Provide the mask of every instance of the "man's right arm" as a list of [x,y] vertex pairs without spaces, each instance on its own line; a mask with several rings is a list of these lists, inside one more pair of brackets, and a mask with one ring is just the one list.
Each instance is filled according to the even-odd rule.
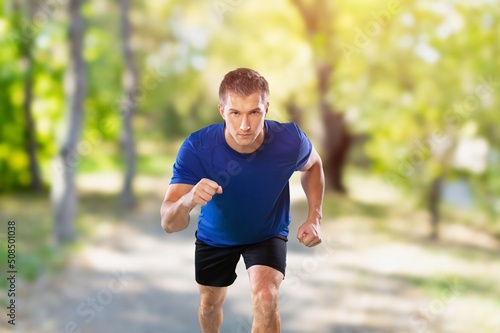
[[161,226],[167,233],[171,233],[183,230],[189,225],[189,212],[197,205],[206,205],[216,193],[221,194],[223,189],[214,181],[204,178],[195,185],[183,184],[171,184],[168,188],[160,210],[161,218]]

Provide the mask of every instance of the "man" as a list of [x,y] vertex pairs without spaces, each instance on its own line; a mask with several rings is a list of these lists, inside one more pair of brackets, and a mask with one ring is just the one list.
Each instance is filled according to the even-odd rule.
[[190,211],[198,205],[202,205],[196,233],[195,270],[200,292],[199,321],[203,333],[219,333],[223,318],[222,308],[228,288],[236,279],[235,269],[239,259],[243,256],[249,277],[254,315],[251,332],[280,332],[281,324],[278,308],[278,291],[285,274],[286,258],[286,245],[290,220],[289,179],[294,171],[302,171],[301,182],[309,204],[308,219],[298,228],[297,239],[306,246],[310,248],[321,243],[320,227],[324,189],[324,178],[321,159],[304,133],[293,123],[284,124],[265,120],[269,107],[269,89],[267,81],[255,70],[240,68],[226,74],[219,88],[219,111],[225,123],[208,126],[190,135],[180,148],[173,170],[173,175],[161,208],[161,226],[168,233],[180,231],[188,227]]

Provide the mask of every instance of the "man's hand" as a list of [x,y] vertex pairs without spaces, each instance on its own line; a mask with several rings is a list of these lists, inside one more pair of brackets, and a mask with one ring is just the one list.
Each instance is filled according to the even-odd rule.
[[299,241],[303,244],[308,247],[313,247],[321,243],[321,229],[319,221],[306,221],[303,225],[299,227],[297,237]]
[[312,247],[321,243],[321,229],[320,225],[322,214],[322,204],[324,192],[324,174],[322,166],[322,162],[320,157],[316,150],[313,147],[308,161],[300,171],[302,171],[301,179],[301,183],[307,198],[309,209],[307,220],[303,225],[299,227],[297,237],[301,243],[308,247]]
[[222,194],[222,188],[216,182],[204,178],[195,185],[185,184],[171,184],[169,186],[160,210],[162,228],[168,233],[177,232],[185,229],[189,224],[190,217],[189,213],[195,206],[200,205],[205,206],[209,200],[210,201],[215,194]]
[[205,206],[212,198],[216,194],[222,194],[222,187],[215,182],[207,178],[203,178],[195,185],[189,193],[187,197],[187,202],[188,206],[192,209],[197,205]]

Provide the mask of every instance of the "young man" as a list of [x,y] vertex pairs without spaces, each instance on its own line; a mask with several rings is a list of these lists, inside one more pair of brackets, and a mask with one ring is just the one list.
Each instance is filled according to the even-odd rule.
[[180,148],[173,170],[173,175],[161,208],[161,226],[168,233],[180,231],[188,227],[190,211],[198,205],[202,206],[196,233],[195,270],[200,292],[199,321],[203,333],[218,333],[224,316],[222,309],[228,288],[236,278],[235,269],[239,259],[243,256],[249,277],[254,315],[252,333],[264,332],[269,333],[280,332],[281,324],[278,309],[278,291],[285,274],[286,258],[286,245],[290,220],[289,179],[294,171],[302,171],[301,182],[309,204],[308,219],[298,228],[297,239],[306,246],[310,248],[321,243],[320,227],[324,189],[324,178],[321,159],[304,133],[293,123],[284,124],[265,120],[269,107],[269,90],[267,81],[255,70],[240,68],[226,74],[219,88],[219,111],[224,123],[209,126],[190,135]]

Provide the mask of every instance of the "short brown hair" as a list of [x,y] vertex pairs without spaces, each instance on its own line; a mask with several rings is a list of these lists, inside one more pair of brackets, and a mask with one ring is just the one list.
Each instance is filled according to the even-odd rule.
[[269,94],[269,88],[267,80],[264,77],[254,70],[246,68],[238,68],[227,73],[221,83],[219,89],[219,101],[220,105],[224,105],[227,99],[228,92],[231,92],[241,96],[247,96],[257,92],[261,92],[261,98],[265,101],[267,101]]

